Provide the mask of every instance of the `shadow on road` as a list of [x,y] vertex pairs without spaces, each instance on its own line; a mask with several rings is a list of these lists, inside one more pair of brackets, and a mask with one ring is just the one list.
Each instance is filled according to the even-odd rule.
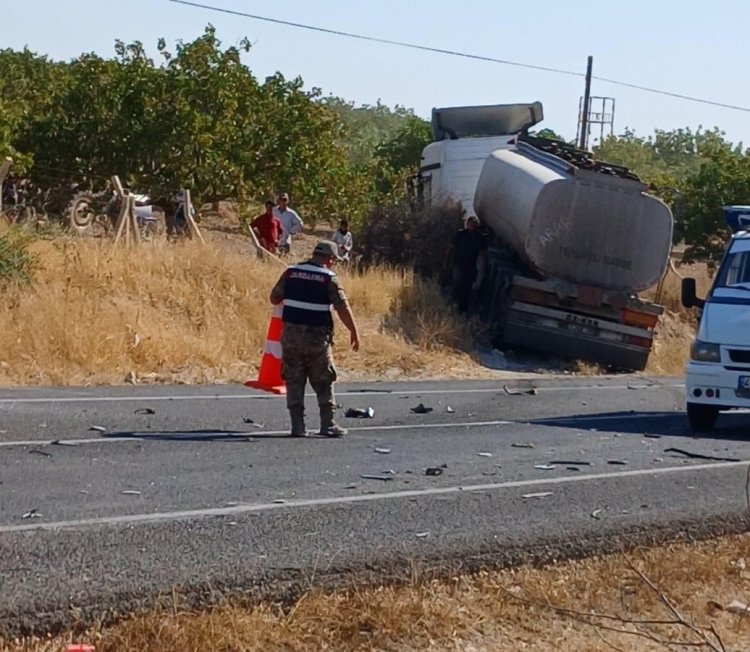
[[750,415],[744,414],[722,413],[715,427],[711,432],[695,433],[691,431],[684,412],[611,412],[595,414],[586,414],[538,419],[529,421],[532,424],[584,430],[635,435],[667,436],[738,441],[750,441]]

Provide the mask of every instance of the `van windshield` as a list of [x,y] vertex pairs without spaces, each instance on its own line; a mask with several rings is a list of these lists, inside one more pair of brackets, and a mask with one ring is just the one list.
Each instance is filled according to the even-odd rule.
[[741,251],[727,255],[721,266],[714,285],[714,289],[725,288],[750,289],[750,251]]

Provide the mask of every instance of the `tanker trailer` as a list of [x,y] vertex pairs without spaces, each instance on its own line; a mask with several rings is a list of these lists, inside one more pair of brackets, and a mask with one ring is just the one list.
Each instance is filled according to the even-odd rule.
[[[656,284],[666,269],[671,248],[673,221],[668,206],[646,192],[646,186],[625,168],[594,160],[592,155],[561,142],[526,136],[527,124],[514,133],[507,133],[498,149],[499,133],[484,123],[472,136],[467,133],[432,143],[424,150],[420,174],[431,201],[460,200],[466,212],[476,214],[491,233],[490,272],[482,282],[479,297],[479,315],[490,324],[495,344],[504,348],[523,347],[590,361],[620,369],[639,370],[646,366],[662,307],[639,298],[638,293]],[[484,109],[488,124],[507,108],[529,107],[532,125],[541,115],[541,106],[536,103],[506,107],[466,107],[471,113],[474,127],[480,124],[476,112]],[[435,124],[461,123],[463,109],[433,109],[433,135],[440,136]],[[506,120],[504,128],[521,126]]]

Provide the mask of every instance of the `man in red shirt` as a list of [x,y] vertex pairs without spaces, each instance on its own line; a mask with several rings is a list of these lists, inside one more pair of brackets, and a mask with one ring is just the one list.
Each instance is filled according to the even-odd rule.
[[272,253],[276,253],[278,246],[282,230],[281,221],[273,214],[274,202],[269,200],[265,202],[265,206],[266,212],[256,217],[251,223],[251,227],[257,236],[262,247]]

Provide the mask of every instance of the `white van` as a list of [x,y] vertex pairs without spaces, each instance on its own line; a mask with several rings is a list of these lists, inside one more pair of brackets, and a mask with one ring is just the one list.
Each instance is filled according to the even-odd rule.
[[694,431],[709,431],[715,424],[720,411],[739,408],[750,408],[750,206],[724,207],[726,222],[736,230],[727,248],[708,296],[704,299],[696,297],[695,278],[684,278],[682,285],[682,302],[684,306],[702,308],[702,313],[698,332],[692,347],[686,370],[686,404],[688,420]]

